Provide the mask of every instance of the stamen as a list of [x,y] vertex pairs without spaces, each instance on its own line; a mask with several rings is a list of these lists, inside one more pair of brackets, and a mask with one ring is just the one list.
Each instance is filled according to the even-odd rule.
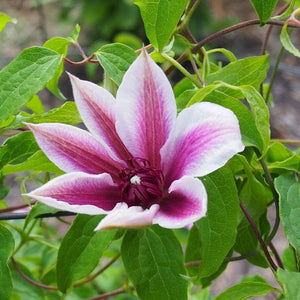
[[134,176],[130,178],[130,183],[137,185],[137,184],[141,184],[141,178],[139,176],[135,175]]
[[161,170],[157,169],[151,167],[150,163],[146,160],[141,158],[133,158],[130,162],[131,167],[122,169],[119,176],[121,180],[120,187],[121,195],[124,201],[130,206],[141,206],[147,208],[151,207],[151,205],[159,203],[162,199],[163,177]]

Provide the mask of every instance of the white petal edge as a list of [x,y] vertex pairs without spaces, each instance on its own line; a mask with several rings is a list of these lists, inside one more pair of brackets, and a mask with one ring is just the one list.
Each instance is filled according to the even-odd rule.
[[[207,193],[202,181],[196,178],[189,176],[184,176],[178,180],[174,181],[169,188],[168,192],[170,195],[170,199],[166,198],[165,201],[172,200],[172,192],[177,192],[180,194],[185,195],[187,199],[191,199],[190,205],[186,200],[185,207],[174,207],[177,212],[178,218],[168,215],[165,211],[164,213],[163,204],[161,204],[161,209],[158,211],[153,220],[153,224],[157,224],[162,227],[171,229],[182,228],[188,226],[194,222],[205,216],[207,211]],[[176,205],[176,203],[171,203],[171,205]],[[186,216],[185,218],[184,213]]]
[[154,204],[148,209],[144,209],[139,206],[133,206],[129,207],[126,203],[122,202],[117,204],[113,210],[103,219],[102,219],[98,225],[95,229],[95,231],[106,229],[121,228],[142,228],[147,226],[152,225],[152,221],[154,216],[160,208],[158,204]]

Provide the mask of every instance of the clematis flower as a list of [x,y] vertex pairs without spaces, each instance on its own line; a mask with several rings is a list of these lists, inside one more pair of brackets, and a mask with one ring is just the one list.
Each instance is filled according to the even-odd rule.
[[205,175],[221,167],[234,155],[243,149],[238,121],[233,112],[221,106],[206,102],[195,104],[183,110],[177,117],[176,104],[171,86],[162,70],[155,63],[144,50],[125,74],[115,99],[108,91],[90,82],[81,80],[70,74],[75,101],[83,121],[89,131],[58,123],[28,124],[40,147],[53,163],[67,173],[50,181],[27,195],[50,206],[67,211],[91,215],[106,214],[95,230],[114,228],[118,227],[135,228],[156,224],[166,228],[178,228],[186,226],[205,216],[207,208],[207,195],[203,183],[197,178]]

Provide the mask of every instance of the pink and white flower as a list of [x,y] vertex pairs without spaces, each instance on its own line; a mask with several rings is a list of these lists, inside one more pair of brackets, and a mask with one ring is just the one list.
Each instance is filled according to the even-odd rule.
[[235,154],[244,149],[237,118],[231,111],[221,106],[206,102],[196,104],[183,110],[177,117],[176,104],[171,86],[162,70],[154,62],[144,50],[126,73],[115,98],[103,88],[70,75],[75,101],[81,116],[89,132],[72,126],[57,123],[37,124],[28,124],[41,148],[49,158],[66,173],[50,181],[27,195],[52,207],[73,212],[93,215],[104,214],[108,215],[97,226],[96,230],[120,227],[137,228],[155,224],[168,228],[178,228],[186,226],[205,216],[207,208],[207,195],[204,185],[197,177],[203,176],[221,167]]

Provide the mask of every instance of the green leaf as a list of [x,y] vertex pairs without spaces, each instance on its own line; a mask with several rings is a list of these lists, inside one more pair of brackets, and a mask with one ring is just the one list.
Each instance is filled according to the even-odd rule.
[[175,1],[163,0],[134,0],[134,3],[140,8],[141,14],[144,24],[146,34],[151,44],[155,47],[160,51],[162,50],[164,46],[168,44],[173,32],[181,17],[188,2],[188,0],[179,0]]
[[272,17],[272,19],[277,20],[281,20],[286,18],[292,14],[294,10],[294,5],[295,7],[296,0],[291,0],[289,7],[284,11],[281,15]]
[[44,113],[44,108],[42,102],[38,96],[36,95],[34,95],[25,105],[25,107],[29,109],[34,113],[35,113],[39,114]]
[[65,293],[72,285],[76,281],[86,276],[92,272],[97,265],[104,251],[111,243],[117,230],[113,230],[93,231],[103,217],[104,216],[100,216],[78,215],[74,220],[71,227],[63,239],[58,254],[56,270],[57,272],[57,281],[59,290]]
[[4,175],[11,174],[19,172],[30,171],[52,172],[57,174],[61,174],[65,173],[61,170],[51,161],[48,158],[43,152],[42,150],[39,150],[27,158],[23,162],[16,164],[8,164],[3,167],[2,172]]
[[275,187],[279,195],[279,199],[280,215],[282,222],[285,234],[289,242],[294,248],[299,262],[300,260],[300,226],[299,222],[300,216],[300,195],[299,191],[300,189],[300,185],[292,174],[287,174],[279,176],[275,180]]
[[284,170],[294,171],[295,172],[300,173],[300,157],[298,154],[294,153],[282,144],[278,142],[275,142],[270,145],[264,157],[270,171],[275,172],[281,173],[283,169]]
[[[44,47],[51,49],[55,51],[59,54],[63,55],[64,58],[67,54],[69,44],[73,41],[71,39],[67,39],[60,37],[54,37],[47,41],[43,46]],[[54,95],[63,100],[67,99],[64,96],[61,92],[58,87],[58,82],[61,75],[63,71],[63,62],[62,60],[57,71],[53,78],[47,83],[47,87]]]
[[17,23],[16,19],[14,19],[5,14],[1,12],[0,13],[0,32],[3,31],[3,30],[8,22],[11,22],[15,24]]
[[232,62],[227,65],[218,71],[210,74],[207,76],[206,81],[207,85],[212,84],[217,81],[221,81],[234,86],[250,85],[258,89],[260,85],[265,78],[269,69],[269,55],[263,55],[265,56],[249,57]]
[[79,24],[76,24],[75,28],[74,29],[70,35],[68,39],[73,43],[76,43],[78,39],[80,32],[81,29]]
[[26,218],[24,225],[24,230],[25,230],[29,223],[36,217],[43,214],[50,213],[54,214],[55,213],[61,210],[51,207],[50,207],[40,202],[37,202],[31,209]]
[[216,297],[215,300],[229,300],[227,299],[236,300],[241,300],[248,299],[255,296],[264,296],[268,294],[268,293],[272,291],[276,291],[276,289],[269,285],[269,284],[261,282],[253,282],[249,281],[251,282],[245,282],[237,284],[233,286],[232,286]]
[[300,273],[296,272],[292,272],[278,268],[277,275],[279,282],[281,282],[283,286],[284,290],[285,299],[298,299],[300,294]]
[[182,300],[187,299],[187,281],[181,276],[185,274],[182,249],[180,244],[171,230],[165,229],[157,226],[153,226],[149,228],[137,230],[129,230],[124,237],[121,250],[123,262],[126,270],[135,287],[140,299],[174,299]]
[[62,60],[62,56],[57,54],[55,51],[45,48],[39,47],[33,47],[24,50],[8,65],[0,71],[0,84],[1,88],[0,93],[0,122],[5,120],[33,97],[33,95],[42,89],[56,73]]
[[71,101],[67,101],[60,106],[56,108],[50,110],[44,113],[38,115],[34,115],[30,118],[26,120],[26,122],[31,123],[48,123],[55,122],[68,124],[72,125],[76,125],[82,121],[75,103]]
[[6,140],[6,141],[0,148],[0,169],[7,164],[15,164],[20,163],[26,160],[30,156],[40,149],[39,148],[36,142],[32,133],[30,132],[23,132],[21,133]]
[[10,231],[6,228],[4,226],[0,225],[0,240],[2,241],[0,249],[0,280],[1,284],[0,293],[0,299],[3,300],[11,300],[12,284],[12,280],[10,270],[8,266],[8,261],[12,254],[14,249],[14,240],[13,236]]
[[283,46],[286,50],[294,55],[294,56],[299,57],[300,57],[300,52],[293,44],[290,38],[289,34],[287,30],[288,23],[285,23],[283,27],[282,28],[280,36],[280,40]]
[[263,0],[265,1],[257,0],[251,0],[251,2],[255,10],[259,17],[262,26],[263,25],[270,19],[270,18],[275,8],[278,1],[279,0]]
[[207,277],[216,272],[223,262],[225,257],[232,247],[234,245],[237,232],[237,226],[239,207],[239,202],[235,183],[233,175],[228,167],[224,167],[206,176],[202,180],[206,188],[208,195],[208,207],[207,216],[196,222],[201,233],[202,244],[203,246],[201,250],[202,259],[199,276],[201,278]]
[[119,86],[125,73],[129,67],[133,62],[137,56],[133,49],[123,44],[117,43],[109,44],[105,45],[99,49],[96,53],[97,58],[104,69],[107,73],[110,78]]

